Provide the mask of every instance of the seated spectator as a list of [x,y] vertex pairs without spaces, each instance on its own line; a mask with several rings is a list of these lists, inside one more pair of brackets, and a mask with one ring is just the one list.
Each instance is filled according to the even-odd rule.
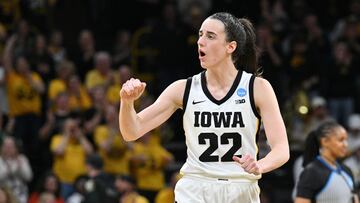
[[[330,60],[329,65],[324,75],[328,79],[326,89],[329,106],[329,110],[332,116],[341,124],[347,127],[347,120],[351,114],[355,113],[355,96],[354,92],[357,92],[356,77],[358,74],[358,69],[359,65],[358,56],[354,54],[349,46],[346,42],[342,41],[338,41],[334,43],[332,53]],[[350,91],[343,91],[348,90]]]
[[105,122],[105,110],[109,103],[106,98],[105,89],[103,86],[97,86],[93,88],[93,91],[91,95],[93,106],[84,113],[84,130],[87,136],[92,137],[93,134],[95,129],[98,125],[106,123]]
[[69,94],[66,92],[62,92],[58,94],[57,95],[54,101],[54,108],[52,109],[48,109],[47,117],[46,121],[40,129],[39,132],[40,137],[44,140],[51,139],[52,136],[61,132],[61,129],[65,120],[69,118],[73,118],[78,116],[77,114],[70,111],[69,102]]
[[29,62],[32,70],[36,72],[40,75],[46,86],[49,84],[50,79],[54,77],[55,76],[54,63],[54,62],[47,50],[47,41],[44,35],[42,34],[36,34],[34,42],[34,46],[33,44],[30,54],[29,52]]
[[127,65],[120,65],[118,69],[117,74],[118,77],[115,76],[115,80],[108,88],[106,92],[106,97],[110,104],[119,105],[119,92],[121,88],[123,83],[124,83],[132,77],[131,68]]
[[91,92],[94,87],[99,86],[104,86],[106,90],[112,83],[113,83],[115,79],[113,71],[111,66],[112,66],[111,56],[106,52],[97,52],[95,56],[95,68],[89,71],[86,75],[85,85],[89,92]]
[[48,98],[51,102],[52,101],[56,98],[58,94],[67,90],[67,81],[70,76],[74,74],[75,68],[75,66],[73,62],[68,60],[64,60],[57,64],[55,68],[56,72],[56,77],[50,81],[48,89]]
[[117,66],[118,66],[125,63],[125,64],[129,64],[131,61],[131,32],[128,30],[124,30],[118,30],[116,34],[115,44],[114,44],[112,52],[113,63]]
[[85,183],[84,199],[83,203],[98,203],[102,201],[108,203],[116,202],[115,199],[115,191],[113,187],[114,183],[113,176],[108,174],[103,171],[103,161],[101,157],[97,154],[92,154],[87,157],[86,162],[87,174],[89,178]]
[[71,58],[72,58],[78,68],[77,67],[77,72],[82,82],[86,81],[85,80],[85,77],[89,70],[94,67],[94,56],[96,52],[96,42],[93,35],[92,31],[84,29],[80,32],[78,40],[78,45],[77,49],[71,50],[73,53],[70,54]]
[[28,160],[26,156],[20,153],[19,147],[16,142],[15,138],[7,136],[8,137],[4,137],[1,147],[0,158],[0,183],[10,189],[13,193],[19,203],[26,203],[28,198],[28,188],[27,184],[32,180],[33,173]]
[[175,201],[175,196],[174,192],[175,186],[177,182],[181,177],[181,176],[178,172],[174,172],[172,175],[168,186],[160,190],[158,194],[157,194],[155,199],[155,203],[174,203]]
[[39,201],[38,199],[37,203],[55,203],[57,202],[56,199],[55,195],[53,193],[47,192],[42,192],[39,197]]
[[69,102],[69,94],[66,92],[60,92],[56,97],[54,101],[54,109],[48,109],[46,120],[42,126],[39,131],[40,145],[43,153],[40,154],[42,160],[41,165],[45,170],[51,169],[52,165],[53,158],[52,154],[50,150],[50,143],[54,135],[62,133],[60,132],[66,119],[80,117],[77,113],[70,111]]
[[149,202],[146,198],[146,197],[139,195],[136,190],[136,181],[130,176],[123,175],[121,176],[117,176],[115,182],[115,186],[117,190],[120,194],[119,201],[117,202],[122,203],[149,203]]
[[85,188],[85,183],[87,182],[88,178],[88,176],[86,175],[81,175],[77,177],[74,182],[74,186],[75,192],[71,194],[69,198],[67,199],[66,203],[79,203],[83,202],[84,198]]
[[93,148],[91,144],[83,134],[81,129],[77,120],[69,118],[65,122],[61,134],[56,135],[52,138],[50,148],[53,154],[54,158],[53,169],[55,174],[59,177],[61,184],[61,196],[66,200],[74,191],[73,184],[76,178],[80,175],[86,172],[85,162],[86,156],[93,152]]
[[62,61],[66,58],[67,54],[65,47],[63,45],[63,33],[59,30],[53,30],[51,33],[51,34],[48,46],[48,52],[56,64]]
[[146,197],[150,202],[154,202],[155,197],[160,190],[165,186],[165,176],[164,171],[165,167],[173,161],[173,155],[169,152],[163,147],[159,144],[153,144],[155,143],[150,141],[154,131],[153,131],[146,134],[137,140],[134,144],[130,160],[130,170],[133,175],[136,179],[137,183],[137,187],[140,194]]
[[58,178],[52,171],[47,171],[43,176],[38,182],[38,185],[35,191],[31,193],[28,203],[37,203],[39,202],[41,198],[40,198],[42,194],[46,193],[50,194],[54,196],[54,203],[64,203],[64,199],[60,196],[60,182]]
[[94,135],[94,139],[100,155],[104,162],[104,172],[115,175],[123,174],[125,175],[129,174],[129,163],[130,153],[129,149],[130,145],[131,144],[124,141],[120,134],[118,125],[119,125],[116,107],[109,105],[106,108],[105,113],[106,123],[102,125],[98,125],[95,130]]
[[91,97],[90,96],[83,85],[82,84],[78,76],[76,75],[72,75],[68,80],[67,87],[68,85],[69,101],[69,107],[72,112],[80,113],[84,112],[92,107]]

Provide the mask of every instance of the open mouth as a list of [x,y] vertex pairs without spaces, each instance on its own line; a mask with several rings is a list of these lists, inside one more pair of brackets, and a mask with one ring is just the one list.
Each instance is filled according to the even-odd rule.
[[204,57],[206,55],[203,51],[199,50],[199,55],[200,57]]

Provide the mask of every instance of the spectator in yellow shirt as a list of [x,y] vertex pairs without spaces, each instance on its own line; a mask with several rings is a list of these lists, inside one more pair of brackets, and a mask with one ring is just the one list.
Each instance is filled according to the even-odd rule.
[[[48,92],[48,98],[53,104],[56,97],[59,93],[68,92],[69,98],[69,104],[70,110],[79,113],[81,113],[90,108],[92,104],[90,96],[85,88],[82,84],[78,76],[74,74],[75,67],[73,62],[65,60],[59,63],[56,68],[57,74],[57,78],[50,81]],[[52,105],[52,108],[56,108],[56,106]]]
[[69,105],[69,108],[70,106],[71,111],[80,113],[84,113],[84,112],[92,107],[92,103],[91,98],[84,86],[82,84],[78,76],[76,75],[71,75],[68,81]]
[[175,201],[175,196],[174,192],[175,186],[177,182],[181,177],[181,176],[178,171],[177,171],[172,174],[172,175],[168,186],[160,190],[155,199],[155,203],[174,203]]
[[132,77],[131,69],[130,66],[123,64],[125,65],[120,65],[116,74],[119,77],[115,77],[115,81],[110,85],[106,92],[106,96],[108,101],[112,104],[119,105],[119,93],[121,89],[123,83],[124,83]]
[[95,128],[94,137],[95,143],[102,158],[104,162],[104,172],[114,175],[129,175],[129,148],[130,143],[125,142],[120,134],[119,130],[118,121],[117,111],[115,107],[111,105],[108,105],[105,110],[105,115],[106,123]]
[[105,88],[102,86],[95,86],[93,90],[91,97],[93,105],[85,112],[84,117],[84,131],[88,137],[89,137],[93,138],[93,134],[95,129],[98,125],[106,123],[105,122],[105,110],[108,105],[110,105],[106,98],[105,92]]
[[105,87],[106,90],[114,81],[115,80],[114,73],[111,66],[111,57],[108,52],[100,51],[102,52],[97,52],[95,56],[95,68],[91,70],[86,74],[85,83],[87,90],[91,92],[93,88],[100,85]]
[[68,60],[64,60],[57,64],[55,68],[57,76],[57,77],[51,80],[49,84],[48,91],[48,97],[50,100],[51,101],[55,99],[58,94],[67,90],[67,81],[70,76],[74,74],[75,66],[73,62]]
[[62,197],[66,200],[74,190],[73,185],[74,180],[80,175],[86,173],[86,168],[85,164],[86,156],[93,152],[93,148],[91,144],[83,134],[80,128],[77,120],[69,118],[65,122],[63,128],[62,134],[56,135],[52,138],[51,145],[51,150],[54,156],[54,160],[53,167],[54,172],[59,178],[61,183],[61,187]]
[[53,109],[49,108],[47,112],[46,121],[41,127],[39,131],[40,145],[42,151],[41,155],[41,168],[47,169],[51,168],[52,164],[52,155],[50,149],[50,144],[53,136],[58,135],[56,134],[61,134],[62,129],[65,122],[68,118],[76,118],[80,115],[76,112],[71,111],[69,104],[69,94],[66,92],[62,92],[58,94],[54,100],[54,104],[55,108]]
[[[21,55],[14,57],[13,53],[15,44],[18,42],[18,36],[13,34],[7,42],[3,56],[3,63],[5,70],[8,103],[9,105],[9,123],[13,123],[13,128],[8,130],[12,131],[13,136],[21,140],[23,144],[23,151],[28,157],[32,166],[38,166],[37,160],[38,161],[38,132],[41,125],[41,110],[42,106],[41,97],[45,90],[45,85],[38,74],[30,70],[30,67],[27,58]],[[37,176],[37,168],[34,167],[34,172]]]
[[165,180],[164,169],[169,163],[173,161],[173,155],[169,152],[163,147],[159,144],[154,144],[151,141],[151,137],[153,132],[149,132],[142,137],[134,143],[130,165],[131,163],[131,171],[137,181],[137,185],[139,193],[147,198],[150,202],[154,202],[155,197],[160,190],[165,187]]

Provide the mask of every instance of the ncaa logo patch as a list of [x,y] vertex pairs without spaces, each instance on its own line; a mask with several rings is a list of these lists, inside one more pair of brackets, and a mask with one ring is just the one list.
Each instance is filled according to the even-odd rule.
[[247,91],[243,88],[239,88],[237,91],[237,95],[241,97],[244,97],[247,93]]

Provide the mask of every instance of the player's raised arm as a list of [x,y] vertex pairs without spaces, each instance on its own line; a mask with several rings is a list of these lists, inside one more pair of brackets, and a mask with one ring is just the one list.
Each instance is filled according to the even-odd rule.
[[176,110],[182,106],[182,100],[185,88],[186,80],[179,80],[175,82],[168,86],[154,103],[140,112],[137,113],[134,107],[134,101],[138,99],[142,94],[145,90],[146,84],[137,79],[132,78],[125,83],[120,91],[121,103],[120,101],[119,122],[120,130],[123,137],[126,141],[132,141],[137,139],[143,135],[147,132],[157,127],[168,119]]

